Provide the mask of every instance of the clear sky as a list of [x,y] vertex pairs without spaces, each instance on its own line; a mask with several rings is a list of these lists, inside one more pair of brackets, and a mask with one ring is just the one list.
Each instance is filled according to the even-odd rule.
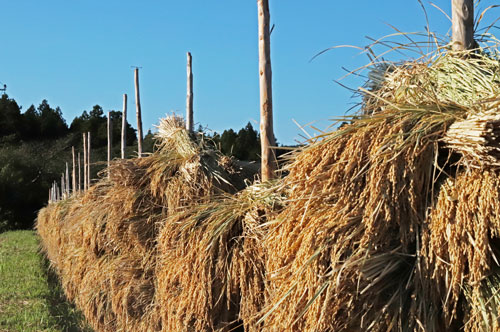
[[[186,95],[186,51],[193,53],[195,123],[220,132],[227,128],[240,129],[250,121],[257,129],[259,114],[257,10],[256,0],[145,0],[141,1],[121,0],[0,0],[0,82],[8,85],[7,93],[26,109],[32,104],[37,105],[46,98],[52,107],[60,106],[69,125],[75,116],[99,103],[105,110],[122,110],[122,93],[129,94],[129,122],[135,127],[133,66],[141,66],[140,81],[144,128],[152,128],[159,118],[172,111],[184,114]],[[310,62],[314,55],[331,46],[346,44],[361,46],[370,43],[366,36],[378,38],[393,32],[388,23],[405,32],[423,31],[427,22],[418,0],[313,0],[271,0],[271,23],[276,25],[272,35],[272,51],[275,135],[281,143],[291,144],[300,139],[300,131],[293,121],[303,124],[314,122],[318,128],[325,128],[330,118],[344,114],[351,107],[352,93],[334,82],[345,74],[343,67],[354,69],[368,62],[367,56],[359,55],[359,50],[345,48],[332,50]],[[432,30],[444,35],[452,25],[443,14],[425,2]],[[435,0],[437,5],[450,15],[450,0]],[[354,88],[362,81],[349,78],[344,83]],[[483,1],[482,8],[496,1]]]

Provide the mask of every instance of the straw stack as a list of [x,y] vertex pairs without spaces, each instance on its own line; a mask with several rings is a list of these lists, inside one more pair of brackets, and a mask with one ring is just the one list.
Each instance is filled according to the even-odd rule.
[[500,114],[498,109],[494,109],[488,111],[470,115],[466,120],[454,122],[447,131],[446,136],[442,139],[447,145],[451,149],[458,152],[463,155],[464,161],[474,167],[480,167],[486,164],[497,167],[500,167]]

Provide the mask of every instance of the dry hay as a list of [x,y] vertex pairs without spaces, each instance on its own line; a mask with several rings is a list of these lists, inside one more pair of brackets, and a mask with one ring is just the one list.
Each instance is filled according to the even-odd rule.
[[161,122],[159,130],[160,142],[157,152],[145,158],[113,162],[110,179],[103,178],[87,192],[64,201],[51,204],[39,213],[37,227],[46,253],[60,277],[66,295],[82,310],[90,324],[98,331],[142,331],[161,330],[161,320],[154,300],[156,287],[157,235],[169,216],[177,214],[190,204],[202,203],[208,200],[210,196],[236,192],[244,186],[244,179],[239,168],[229,161],[193,142],[177,118],[167,118]]
[[164,138],[158,152],[143,159],[113,163],[111,180],[102,180],[83,196],[50,205],[40,213],[38,227],[48,255],[62,279],[64,288],[98,331],[229,331],[244,327],[245,331],[374,331],[497,331],[500,300],[499,232],[500,198],[496,153],[496,117],[490,116],[498,107],[500,67],[498,61],[482,54],[462,58],[440,51],[426,61],[387,66],[377,76],[381,80],[365,91],[363,114],[336,131],[324,135],[293,155],[286,178],[271,184],[257,184],[235,193],[245,185],[235,164],[197,146],[179,126],[164,123],[159,132]]
[[[383,72],[384,81],[373,91],[365,90],[364,115],[303,149],[288,168],[290,174],[284,181],[288,189],[288,203],[269,229],[266,238],[267,301],[258,322],[264,325],[263,331],[459,331],[490,331],[498,328],[497,305],[500,301],[499,289],[498,264],[494,255],[497,249],[499,191],[494,159],[472,158],[465,152],[486,144],[481,142],[472,147],[457,144],[448,146],[442,142],[450,125],[496,110],[500,86],[498,61],[479,55],[475,57],[454,57],[446,53],[439,53],[427,62],[408,62]],[[459,195],[445,193],[460,190]]]
[[157,268],[158,291],[157,300],[163,320],[163,331],[229,331],[243,325],[246,331],[260,331],[255,322],[256,316],[263,306],[265,298],[265,261],[266,253],[262,245],[266,224],[283,204],[283,197],[279,188],[275,185],[266,184],[262,185],[256,184],[246,189],[235,196],[229,196],[192,207],[184,212],[169,217],[158,238],[158,245],[159,256]]

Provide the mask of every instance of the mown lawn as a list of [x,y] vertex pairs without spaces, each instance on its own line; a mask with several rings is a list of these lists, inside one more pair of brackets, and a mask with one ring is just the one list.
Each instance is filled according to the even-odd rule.
[[84,323],[81,314],[77,312],[73,306],[65,301],[62,291],[55,275],[48,267],[48,263],[39,253],[39,241],[35,231],[14,231],[10,232],[0,233],[0,332],[23,331],[91,331]]

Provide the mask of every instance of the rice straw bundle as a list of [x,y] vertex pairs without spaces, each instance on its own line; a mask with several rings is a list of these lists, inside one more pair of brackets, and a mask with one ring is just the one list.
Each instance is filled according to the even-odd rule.
[[500,248],[500,179],[497,172],[474,169],[461,173],[454,179],[448,179],[442,187],[437,201],[423,229],[422,242],[422,257],[425,262],[425,268],[428,272],[427,278],[441,287],[434,287],[433,291],[438,292],[442,300],[443,322],[450,331],[453,326],[449,323],[459,320],[461,324],[455,324],[455,329],[464,324],[464,331],[496,331],[500,329],[498,317],[500,296],[497,292],[498,288]]
[[223,164],[226,168],[219,165],[217,153],[206,150],[190,138],[178,120],[166,119],[160,125],[160,143],[156,154],[139,159],[114,161],[111,166],[112,170],[110,179],[104,178],[82,195],[50,205],[41,211],[38,218],[37,229],[43,240],[45,250],[52,264],[60,276],[66,295],[83,311],[89,322],[97,331],[108,331],[127,330],[142,331],[161,330],[161,318],[155,303],[156,283],[157,235],[168,216],[177,213],[190,204],[207,201],[210,195],[234,192],[245,185],[239,169],[226,160]]
[[242,324],[246,331],[261,331],[252,324],[254,319],[263,305],[265,297],[265,253],[262,243],[266,220],[280,208],[283,199],[277,187],[266,185],[254,185],[233,196],[215,199],[209,202],[192,207],[167,219],[158,239],[158,246],[159,255],[156,275],[158,280],[157,301],[163,321],[163,331],[230,331]]
[[[432,255],[443,242],[431,247],[425,237],[439,236],[441,231],[434,227],[430,236],[427,230],[428,213],[447,214],[450,210],[443,207],[440,195],[436,206],[433,197],[447,178],[453,177],[461,166],[469,166],[465,157],[459,160],[459,168],[451,162],[456,158],[439,143],[447,134],[448,128],[479,115],[482,110],[494,107],[499,94],[498,61],[484,56],[455,58],[445,53],[438,53],[427,62],[410,62],[394,66],[382,66],[383,74],[381,84],[373,84],[371,91],[365,90],[364,114],[338,130],[324,135],[294,156],[285,184],[289,187],[289,202],[270,229],[265,244],[268,251],[266,266],[268,277],[266,306],[261,313],[259,322],[268,331],[457,331],[462,325],[473,326],[467,331],[479,331],[478,326],[493,326],[493,314],[487,313],[488,324],[484,325],[484,318],[471,308],[482,301],[484,307],[492,307],[485,294],[493,294],[483,289],[479,297],[476,284],[484,283],[487,276],[484,248],[474,255],[472,248],[462,253],[461,262],[468,261],[476,268],[480,267],[475,278],[459,283],[469,274],[459,267],[446,266],[433,272],[430,266],[442,258],[440,254]],[[492,185],[482,189],[490,194],[489,200],[469,202],[469,217],[497,200]],[[458,298],[469,298],[467,318],[456,312]],[[484,239],[491,230],[478,225],[474,234]],[[486,163],[482,153],[481,160],[488,168],[492,163]],[[484,128],[495,128],[496,124],[492,122]],[[470,186],[468,192],[478,190],[477,186]],[[464,148],[453,150],[466,155]],[[452,224],[454,215],[449,215],[447,221]],[[489,278],[490,284],[499,279]],[[451,249],[459,256],[459,249]],[[483,323],[476,324],[471,317]],[[495,129],[489,134],[496,135]]]
[[486,164],[489,166],[500,166],[500,115],[498,109],[495,109],[471,115],[465,120],[453,123],[447,131],[446,135],[443,140],[449,148],[460,153],[464,159],[462,163],[475,167],[481,167]]

